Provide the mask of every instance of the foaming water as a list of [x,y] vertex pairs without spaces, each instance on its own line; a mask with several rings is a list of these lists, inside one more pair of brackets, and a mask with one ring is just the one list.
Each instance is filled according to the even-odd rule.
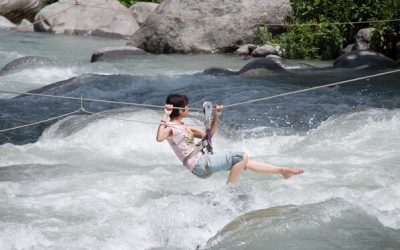
[[[154,138],[157,125],[151,123],[159,120],[161,113],[155,111],[133,110],[113,111],[110,116],[136,122],[86,116],[67,118],[49,127],[37,143],[20,146],[6,144],[1,146],[0,192],[3,220],[0,224],[2,248],[88,248],[104,249],[115,248],[144,249],[148,248],[189,249],[200,247],[223,249],[232,242],[240,248],[240,242],[251,249],[258,249],[268,243],[277,246],[284,246],[271,238],[260,238],[253,242],[238,238],[230,233],[218,236],[218,241],[207,244],[222,228],[240,215],[261,209],[272,208],[293,204],[299,207],[297,212],[283,210],[285,217],[271,217],[277,224],[256,223],[256,228],[272,228],[261,231],[244,227],[241,234],[251,236],[259,233],[284,232],[284,228],[278,229],[296,218],[301,219],[301,223],[288,229],[297,245],[312,249],[327,245],[320,240],[310,245],[298,235],[301,230],[313,238],[319,229],[327,233],[340,227],[342,221],[350,220],[363,226],[366,234],[387,230],[386,234],[397,235],[400,227],[400,187],[397,180],[400,176],[397,163],[400,159],[396,152],[400,145],[398,140],[387,140],[400,136],[394,128],[399,126],[400,114],[398,110],[371,109],[360,112],[338,115],[328,120],[307,134],[286,136],[263,136],[240,140],[219,134],[215,138],[215,150],[236,149],[247,151],[252,158],[276,164],[301,167],[306,171],[303,175],[284,181],[276,176],[265,176],[244,172],[238,186],[225,186],[227,173],[219,173],[206,180],[199,179],[190,174],[174,157],[167,143],[157,143]],[[347,243],[354,244],[354,249],[361,249],[365,244],[357,244],[357,240],[352,236]],[[322,205],[306,205],[331,200],[339,197],[344,203],[329,202]],[[395,244],[396,237],[387,237],[388,246]],[[314,218],[315,223],[306,218],[319,211],[320,215]],[[384,236],[375,234],[376,242],[381,242]],[[199,124],[200,120],[190,119],[186,123]],[[346,232],[352,235],[355,231],[349,227]],[[320,209],[328,209],[326,215]],[[345,236],[338,234],[339,239]],[[15,240],[21,237],[24,241]],[[277,233],[276,237],[284,236]]]
[[[277,165],[303,168],[305,173],[285,181],[279,176],[262,175],[244,171],[237,185],[225,185],[228,173],[218,173],[205,180],[197,178],[186,170],[173,154],[167,142],[157,143],[154,138],[162,112],[137,109],[114,109],[117,107],[84,102],[84,107],[92,111],[111,110],[101,113],[110,117],[79,115],[70,116],[55,123],[1,134],[0,159],[0,249],[293,249],[397,249],[400,237],[399,131],[400,119],[397,79],[394,75],[368,81],[368,83],[328,89],[225,110],[214,143],[215,151],[240,150],[247,152],[251,158]],[[364,72],[343,71],[299,72],[262,78],[210,76],[196,73],[214,65],[237,69],[247,62],[237,57],[214,55],[151,55],[128,60],[89,64],[90,55],[98,47],[121,45],[124,41],[17,33],[2,40],[0,66],[18,57],[38,54],[51,58],[56,64],[21,69],[1,76],[1,89],[26,91],[71,77],[75,78],[39,89],[37,93],[45,93],[161,105],[165,95],[171,92],[187,93],[192,101],[190,107],[198,107],[205,99],[227,104],[255,99],[358,76]],[[20,97],[2,101],[2,126],[6,128],[43,119],[79,108],[78,103],[28,97]],[[201,126],[200,115],[196,114],[185,122]],[[23,145],[6,143],[12,141]]]

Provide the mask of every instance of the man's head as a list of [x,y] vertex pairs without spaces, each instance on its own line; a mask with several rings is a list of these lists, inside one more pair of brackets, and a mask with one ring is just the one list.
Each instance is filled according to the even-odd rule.
[[[174,106],[174,108],[185,108],[189,103],[187,96],[179,94],[171,94],[167,96],[165,104],[169,104]],[[184,112],[186,111],[182,109],[174,109],[171,114],[170,117],[172,119],[176,117],[179,117],[182,112]]]

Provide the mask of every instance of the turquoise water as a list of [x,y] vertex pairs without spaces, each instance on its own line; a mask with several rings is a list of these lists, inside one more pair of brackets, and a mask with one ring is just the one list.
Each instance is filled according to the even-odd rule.
[[[2,135],[0,149],[0,249],[280,249],[397,249],[400,244],[400,153],[400,109],[398,74],[349,86],[332,88],[225,110],[219,131],[214,140],[215,150],[244,150],[254,159],[279,165],[304,168],[305,174],[286,180],[273,176],[259,175],[245,171],[236,185],[226,186],[227,173],[219,173],[206,180],[196,178],[182,167],[167,144],[155,142],[156,124],[161,116],[161,110],[84,103],[87,109],[97,111],[109,109],[107,118],[84,115],[70,116],[55,123]],[[210,100],[216,103],[230,104],[373,73],[329,70],[298,72],[261,78],[208,76],[201,73],[207,67],[217,66],[238,69],[249,61],[239,57],[216,55],[148,55],[129,60],[89,64],[91,53],[100,47],[122,45],[125,41],[83,37],[73,37],[13,33],[0,37],[0,67],[19,56],[40,55],[56,60],[54,64],[21,68],[0,77],[0,90],[26,91],[46,87],[38,92],[162,105],[168,92],[183,92],[188,94],[193,108],[200,107],[203,101]],[[74,110],[80,103],[25,97],[14,98],[3,93],[0,103],[2,127],[6,127],[10,120],[34,121]],[[200,115],[193,111],[187,123],[201,125]],[[326,66],[331,62],[309,62],[319,66]]]

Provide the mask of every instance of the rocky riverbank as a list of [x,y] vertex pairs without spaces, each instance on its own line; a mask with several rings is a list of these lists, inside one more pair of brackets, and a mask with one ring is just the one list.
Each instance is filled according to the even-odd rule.
[[[200,53],[234,53],[241,56],[265,57],[269,55],[283,56],[281,48],[273,44],[266,44],[262,46],[257,46],[250,44],[257,28],[268,25],[272,32],[279,32],[285,19],[292,11],[289,0],[241,0],[231,1],[211,0],[207,1],[181,0],[172,1],[166,0],[159,4],[143,2],[137,3],[128,8],[116,0],[62,0],[46,6],[44,0],[1,0],[0,5],[0,32],[16,31],[45,32],[56,34],[101,36],[127,40],[127,46],[115,48],[100,48],[92,57],[92,62],[99,60],[115,60],[146,53],[181,53],[185,54]],[[391,68],[396,67],[396,63],[391,59],[372,52],[361,52],[369,49],[372,29],[362,29],[356,35],[356,43],[348,46],[344,50],[345,54],[362,56],[365,60],[365,55],[368,54],[368,67],[372,65]],[[341,67],[365,67],[359,59],[357,64],[345,63],[335,63]],[[347,56],[342,56],[336,60],[346,60]],[[397,50],[400,55],[400,41]],[[389,63],[381,64],[382,60]]]

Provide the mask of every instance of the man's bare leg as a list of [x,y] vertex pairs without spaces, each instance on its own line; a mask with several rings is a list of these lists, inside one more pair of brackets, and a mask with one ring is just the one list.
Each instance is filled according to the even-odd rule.
[[227,183],[235,183],[237,180],[241,172],[245,167],[247,165],[248,159],[248,158],[247,154],[244,154],[242,160],[234,165],[233,166],[230,171],[230,173],[228,177]]
[[252,160],[248,160],[245,168],[246,168],[252,171],[260,173],[277,174],[281,174],[285,180],[286,179],[287,179],[294,175],[302,174],[305,171],[301,169],[295,169],[283,167],[279,167],[256,161]]

